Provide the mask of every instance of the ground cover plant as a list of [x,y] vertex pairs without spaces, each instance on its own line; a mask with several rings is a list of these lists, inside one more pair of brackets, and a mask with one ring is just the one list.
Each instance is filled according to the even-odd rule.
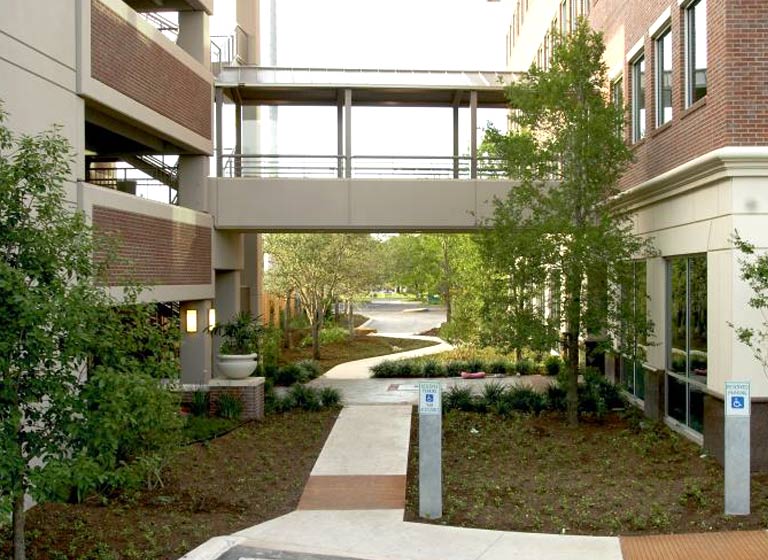
[[[703,456],[700,447],[667,429],[644,418],[636,411],[608,412],[600,418],[593,414],[584,414],[578,427],[568,427],[561,413],[545,412],[538,415],[513,413],[505,416],[463,411],[458,407],[443,416],[443,487],[444,501],[442,518],[431,523],[499,530],[598,535],[676,533],[742,529],[764,529],[768,522],[768,475],[752,475],[752,515],[729,517],[723,515],[723,470],[711,457]],[[418,521],[418,419],[414,414],[409,463],[406,520]]]
[[[269,416],[263,421],[247,424],[222,437],[204,443],[185,446],[175,455],[162,476],[162,485],[108,497],[92,498],[81,504],[45,504],[28,511],[28,560],[148,560],[175,559],[211,537],[236,531],[292,511],[296,506],[312,467],[338,414],[335,408],[312,413],[297,411]],[[0,526],[0,557],[9,558],[11,547],[9,526]]]

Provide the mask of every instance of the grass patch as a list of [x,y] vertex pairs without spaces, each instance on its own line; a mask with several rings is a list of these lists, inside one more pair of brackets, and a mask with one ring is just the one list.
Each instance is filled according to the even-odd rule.
[[[182,448],[165,471],[163,487],[119,496],[105,503],[94,500],[81,504],[45,504],[28,511],[28,560],[120,560],[175,559],[213,536],[228,534],[288,513],[296,507],[312,467],[338,414],[337,408],[313,413],[295,411],[269,416],[261,422],[249,423],[223,437],[211,441]],[[10,528],[0,525],[0,558],[10,558]]]
[[[702,456],[699,447],[664,427],[638,417],[635,410],[625,414],[609,413],[600,422],[584,420],[577,429],[569,428],[560,414],[546,413],[539,416],[510,415],[505,417],[454,410],[443,416],[443,517],[434,523],[496,530],[601,535],[703,532],[742,529],[764,529],[768,521],[768,475],[752,475],[752,515],[729,517],[723,515],[723,469],[711,458]],[[409,463],[406,520],[421,521],[418,517],[418,419],[414,413]]]

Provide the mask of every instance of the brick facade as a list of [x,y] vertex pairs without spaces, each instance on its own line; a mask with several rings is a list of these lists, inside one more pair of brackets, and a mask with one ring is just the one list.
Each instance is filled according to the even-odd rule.
[[209,385],[185,386],[181,387],[181,405],[183,409],[189,409],[194,399],[194,394],[199,391],[207,392],[208,396],[208,414],[214,416],[219,413],[218,400],[222,395],[227,394],[237,398],[243,406],[241,420],[259,420],[264,418],[265,412],[265,386],[263,377],[254,377],[243,380],[236,380],[214,379]]
[[129,97],[207,139],[212,139],[212,118],[211,114],[212,92],[211,84],[158,44],[153,42],[128,22],[97,0],[91,0],[91,73],[93,78]]
[[163,219],[101,206],[94,206],[92,215],[96,239],[106,241],[105,246],[96,252],[95,261],[99,264],[106,263],[108,253],[113,253],[114,259],[108,270],[108,285],[123,285],[129,282],[138,282],[145,285],[187,285],[212,283],[211,261],[212,245],[210,228]]
[[[607,43],[623,33],[625,55],[638,41],[643,40],[646,68],[646,137],[634,146],[635,162],[621,180],[622,189],[632,187],[718,148],[729,146],[768,145],[768,91],[765,86],[768,69],[768,46],[765,41],[768,31],[768,3],[763,0],[707,0],[708,75],[706,97],[685,109],[685,81],[684,8],[680,7],[677,0],[648,0],[642,1],[600,0],[594,3],[589,20],[594,27],[604,32]],[[654,38],[648,35],[649,30],[666,8],[670,8],[673,57],[673,119],[657,129],[655,125],[655,81]],[[631,102],[631,67],[623,60],[624,93],[626,102]],[[609,61],[612,68],[618,61]]]

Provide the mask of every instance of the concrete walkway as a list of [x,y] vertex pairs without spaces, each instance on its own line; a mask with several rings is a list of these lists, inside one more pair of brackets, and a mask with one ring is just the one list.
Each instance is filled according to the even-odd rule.
[[435,345],[423,348],[353,361],[337,365],[325,373],[322,377],[329,379],[366,379],[371,377],[370,369],[383,361],[409,358],[440,353],[453,349],[453,346],[437,337],[412,335],[407,333],[387,333],[374,335],[381,337],[404,338],[429,341],[435,342]]

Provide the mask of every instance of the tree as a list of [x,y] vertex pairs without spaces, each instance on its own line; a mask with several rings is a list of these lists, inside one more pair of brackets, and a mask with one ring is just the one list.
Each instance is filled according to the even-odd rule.
[[754,294],[749,300],[748,305],[762,314],[762,321],[760,328],[737,326],[731,325],[735,330],[739,340],[750,348],[754,357],[761,365],[765,374],[768,375],[768,306],[768,253],[759,253],[753,244],[742,239],[736,231],[733,238],[734,246],[745,256],[741,262],[741,279],[748,283]]
[[[14,560],[25,560],[24,500],[27,493],[38,501],[69,498],[74,487],[78,496],[109,479],[124,463],[139,458],[173,433],[174,422],[178,422],[177,406],[147,371],[167,371],[135,337],[128,336],[136,324],[122,319],[140,317],[131,311],[120,311],[96,282],[91,231],[80,212],[69,211],[64,199],[63,181],[69,174],[69,146],[55,130],[36,136],[14,137],[5,125],[5,115],[0,107],[0,516],[12,511]],[[148,364],[130,377],[126,371],[137,364]],[[145,308],[131,308],[145,318]]]
[[366,267],[372,265],[370,255],[375,242],[369,235],[355,234],[271,234],[265,238],[265,251],[269,256],[271,265],[267,273],[267,281],[274,293],[284,293],[292,289],[298,297],[311,327],[313,343],[313,358],[320,359],[320,333],[326,313],[337,296],[343,292],[350,293],[351,287],[360,288],[358,277],[366,278]]
[[[619,302],[622,264],[651,251],[650,244],[633,233],[631,215],[616,203],[618,179],[631,160],[631,153],[618,133],[623,122],[623,109],[609,102],[602,35],[591,30],[583,18],[570,35],[556,38],[549,67],[545,70],[534,65],[519,80],[508,87],[507,95],[512,112],[510,132],[506,134],[491,128],[485,136],[485,148],[489,155],[503,161],[500,170],[520,182],[503,201],[497,201],[490,224],[492,228],[488,251],[490,263],[502,263],[495,272],[508,282],[507,289],[530,293],[534,281],[542,282],[548,276],[562,279],[563,318],[567,361],[567,399],[569,424],[578,423],[578,385],[580,338],[616,332],[623,319]],[[540,324],[540,314],[533,314],[525,320],[533,325]],[[508,294],[497,291],[503,307]],[[530,268],[535,274],[519,274]]]

